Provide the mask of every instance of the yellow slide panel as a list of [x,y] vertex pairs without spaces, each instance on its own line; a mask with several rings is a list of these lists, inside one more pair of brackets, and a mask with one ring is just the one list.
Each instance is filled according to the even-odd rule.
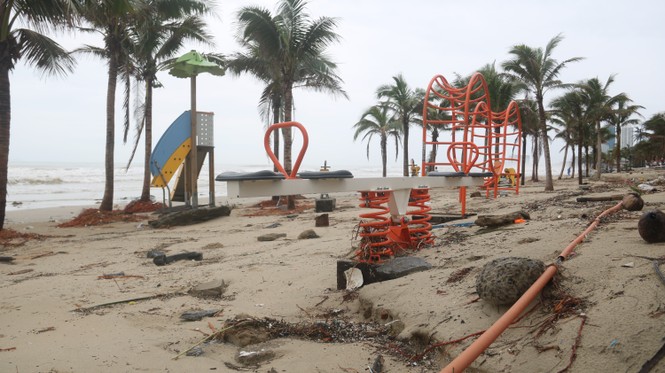
[[161,175],[154,176],[151,183],[151,187],[157,187],[164,188],[170,181],[178,169],[184,162],[191,149],[191,138],[188,138],[175,150],[161,170]]

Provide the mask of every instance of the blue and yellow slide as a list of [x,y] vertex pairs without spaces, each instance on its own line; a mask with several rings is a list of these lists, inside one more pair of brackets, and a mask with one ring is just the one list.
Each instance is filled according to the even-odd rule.
[[183,163],[191,150],[191,132],[190,111],[185,111],[173,122],[165,132],[157,143],[151,155],[150,162],[150,171],[153,176],[151,186],[165,188]]

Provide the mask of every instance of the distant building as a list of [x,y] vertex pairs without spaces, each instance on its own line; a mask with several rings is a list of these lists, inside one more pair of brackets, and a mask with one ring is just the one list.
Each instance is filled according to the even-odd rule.
[[[635,141],[635,131],[634,127],[630,126],[626,126],[621,128],[621,148],[632,147]],[[616,145],[615,127],[612,126],[608,128],[613,137],[610,140],[602,144],[601,149],[603,153],[607,152],[611,149],[615,149]]]

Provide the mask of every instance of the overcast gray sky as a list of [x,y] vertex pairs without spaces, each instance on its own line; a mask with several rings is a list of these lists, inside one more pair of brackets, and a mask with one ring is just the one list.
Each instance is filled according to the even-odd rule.
[[[295,119],[305,125],[309,133],[310,145],[304,164],[312,168],[326,160],[335,168],[358,166],[380,167],[378,139],[373,140],[369,162],[366,157],[366,143],[353,141],[353,126],[367,108],[376,103],[375,88],[391,82],[391,76],[402,73],[411,86],[425,88],[432,77],[440,73],[451,80],[455,73],[466,75],[495,60],[499,64],[509,58],[508,51],[515,43],[543,48],[551,38],[561,32],[565,38],[553,53],[559,61],[573,57],[586,57],[583,61],[572,64],[561,73],[561,80],[572,82],[597,77],[603,82],[612,74],[617,74],[610,93],[625,92],[637,103],[647,108],[641,112],[646,118],[665,109],[664,90],[665,86],[665,3],[651,0],[562,1],[478,1],[310,0],[307,10],[311,16],[337,17],[341,41],[329,48],[328,55],[337,63],[349,100],[309,91],[295,91]],[[10,162],[87,162],[104,163],[106,68],[102,62],[82,56],[74,73],[64,78],[44,78],[34,70],[20,63],[11,75],[12,112]],[[215,112],[216,169],[221,171],[237,164],[269,164],[262,146],[264,127],[256,108],[263,85],[250,76],[241,77],[201,75],[198,81],[198,110]],[[180,113],[189,108],[189,81],[171,77],[164,71],[159,77],[164,86],[154,93],[154,143]],[[273,0],[230,0],[218,2],[218,17],[209,24],[217,45],[214,51],[229,54],[237,51],[235,15],[242,6],[261,5],[274,13],[277,2]],[[117,166],[125,165],[131,146],[122,144],[120,113],[117,118],[115,159]],[[79,35],[54,37],[69,49],[92,39]],[[421,130],[414,126],[409,151],[413,158],[419,159]],[[211,48],[191,44],[182,53],[190,49],[211,53]],[[546,101],[561,93],[554,91],[546,95]],[[389,161],[395,168],[394,155],[391,150]],[[558,145],[551,152],[558,153]]]

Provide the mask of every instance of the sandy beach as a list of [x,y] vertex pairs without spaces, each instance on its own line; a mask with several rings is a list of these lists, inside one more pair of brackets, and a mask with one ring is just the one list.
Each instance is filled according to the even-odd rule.
[[[76,207],[8,212],[6,228],[43,236],[26,241],[16,240],[0,247],[0,255],[14,257],[12,263],[0,263],[0,372],[341,372],[373,372],[378,355],[383,357],[383,372],[438,372],[475,340],[475,336],[442,346],[444,342],[458,340],[485,330],[507,310],[478,299],[475,280],[484,264],[496,258],[513,256],[537,259],[549,264],[601,212],[617,202],[575,202],[578,196],[605,196],[628,193],[627,179],[636,184],[665,177],[665,171],[640,170],[630,173],[604,175],[601,181],[589,181],[589,190],[580,190],[576,180],[555,180],[555,192],[543,192],[543,183],[528,183],[519,193],[492,199],[468,198],[468,211],[479,214],[501,214],[521,210],[529,213],[531,220],[490,230],[475,226],[450,226],[432,230],[437,238],[433,246],[410,254],[431,263],[432,268],[393,280],[370,284],[352,292],[336,289],[336,263],[354,250],[354,229],[359,221],[358,194],[336,193],[336,209],[329,214],[329,227],[315,227],[314,195],[299,202],[307,207],[303,212],[274,214],[256,207],[257,200],[231,200],[231,215],[194,225],[155,229],[146,224],[157,216],[145,213],[143,221],[60,229],[57,225],[73,218],[82,210]],[[665,256],[665,243],[648,244],[638,235],[637,222],[645,210],[665,209],[665,183],[643,196],[644,211],[622,211],[604,220],[564,263],[554,289],[532,303],[529,314],[513,325],[468,368],[466,372],[559,372],[568,366],[575,348],[575,356],[568,372],[636,372],[663,347],[665,332],[665,287],[654,270],[653,259]],[[460,213],[456,190],[432,189],[432,213]],[[158,267],[147,255],[152,249],[170,254],[200,252],[204,260],[182,260]],[[207,282],[223,283],[217,296],[204,296],[189,290]],[[189,311],[211,311],[200,320],[185,321],[180,316]],[[299,239],[299,233],[312,228],[319,238]],[[257,237],[273,232],[282,236],[273,241],[259,241]],[[665,372],[665,359],[649,371]],[[473,216],[455,223],[476,221]]]

